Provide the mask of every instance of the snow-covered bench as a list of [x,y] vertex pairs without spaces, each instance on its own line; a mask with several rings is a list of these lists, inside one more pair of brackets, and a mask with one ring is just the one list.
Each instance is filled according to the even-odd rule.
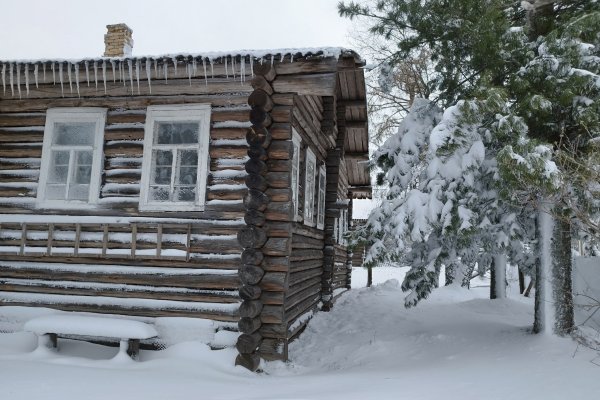
[[24,324],[24,330],[35,333],[38,337],[38,346],[51,347],[57,348],[57,335],[68,335],[85,336],[97,338],[107,338],[120,340],[120,354],[126,353],[133,358],[137,358],[140,340],[156,337],[158,333],[153,327],[143,322],[124,319],[74,315],[51,315],[32,319]]

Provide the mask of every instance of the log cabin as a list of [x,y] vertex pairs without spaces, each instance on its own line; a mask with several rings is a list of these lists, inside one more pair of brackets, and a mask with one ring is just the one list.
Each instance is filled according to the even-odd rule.
[[210,319],[239,332],[237,363],[255,371],[261,360],[287,360],[288,343],[298,336],[316,310],[330,310],[337,296],[350,288],[352,258],[344,236],[352,216],[352,199],[371,197],[368,162],[368,130],[363,60],[352,50],[334,48],[277,50],[136,57],[131,55],[131,31],[125,24],[109,25],[104,57],[75,60],[0,61],[2,88],[0,95],[0,306],[46,307],[66,311],[127,315],[134,317],[184,317]]

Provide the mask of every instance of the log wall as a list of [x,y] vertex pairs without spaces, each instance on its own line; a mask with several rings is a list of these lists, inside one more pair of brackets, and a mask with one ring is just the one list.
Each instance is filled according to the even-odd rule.
[[[87,81],[81,65],[79,75],[69,78],[64,68],[62,79],[56,69],[52,80],[49,68],[44,81],[40,67],[38,81],[34,86],[33,68],[28,69],[30,86],[24,89],[25,70],[21,71],[21,87],[0,92],[0,293],[0,304],[45,306],[72,311],[84,311],[149,316],[189,316],[236,323],[239,317],[238,273],[241,251],[236,236],[244,224],[243,197],[246,191],[244,164],[247,160],[246,128],[249,124],[248,94],[252,91],[250,71],[233,79],[231,65],[226,73],[223,65],[215,65],[210,77],[196,71],[193,75],[180,63],[177,73],[171,60],[166,65],[168,79],[137,80],[129,78],[117,68],[114,78],[109,66],[105,80],[93,82],[99,79],[90,68],[91,82]],[[212,108],[209,155],[210,159],[205,212],[140,212],[138,208],[140,192],[144,130],[147,105],[210,103]],[[51,107],[103,107],[108,109],[104,133],[104,154],[99,203],[93,210],[40,210],[35,207],[46,112]],[[282,281],[270,284],[283,291]],[[162,76],[166,66],[159,64],[158,69]]]

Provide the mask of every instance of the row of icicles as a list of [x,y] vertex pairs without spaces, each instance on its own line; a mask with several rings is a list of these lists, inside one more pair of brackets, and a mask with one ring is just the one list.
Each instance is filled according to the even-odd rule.
[[[164,79],[167,83],[169,76],[169,63],[173,66],[174,74],[177,78],[178,64],[183,63],[191,86],[193,77],[197,76],[198,70],[202,69],[206,84],[208,84],[208,69],[210,69],[210,76],[214,79],[214,60],[219,58],[224,59],[224,64],[226,79],[231,75],[234,80],[238,77],[242,84],[246,79],[246,56],[241,57],[242,62],[236,61],[236,56],[224,56],[213,59],[204,57],[179,60],[175,57],[156,59],[152,58],[140,59],[108,59],[77,62],[62,61],[22,62],[16,62],[2,63],[1,76],[4,96],[9,89],[12,96],[15,97],[15,87],[19,98],[22,98],[21,85],[25,86],[26,95],[29,96],[30,82],[30,71],[32,66],[35,88],[39,87],[41,66],[41,83],[50,83],[50,73],[53,85],[60,84],[63,97],[65,83],[63,77],[66,69],[70,93],[73,93],[74,85],[78,96],[80,95],[79,89],[80,65],[83,64],[88,87],[91,83],[91,71],[93,75],[93,81],[97,91],[98,87],[99,73],[104,89],[104,93],[107,94],[107,71],[109,62],[113,77],[113,83],[122,82],[124,86],[130,82],[132,96],[135,92],[135,81],[137,84],[137,91],[140,95],[140,79],[146,79],[151,94],[151,79]],[[254,78],[253,62],[249,62],[251,75]],[[271,55],[270,60],[272,65],[276,56]],[[265,58],[260,58],[258,62],[263,63]],[[281,54],[281,62],[286,55]],[[254,60],[254,56],[249,55],[250,60]],[[293,53],[290,58],[290,62],[293,62]],[[161,67],[158,62],[162,61]],[[23,73],[24,79],[20,78]]]

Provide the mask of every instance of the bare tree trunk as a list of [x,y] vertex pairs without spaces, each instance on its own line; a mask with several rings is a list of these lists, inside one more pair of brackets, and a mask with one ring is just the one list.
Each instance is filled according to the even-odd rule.
[[370,266],[368,267],[367,268],[367,287],[371,287],[372,285],[372,267]]
[[523,294],[526,288],[525,287],[525,276],[521,269],[522,268],[518,268],[518,273],[519,289],[519,293],[522,294]]

